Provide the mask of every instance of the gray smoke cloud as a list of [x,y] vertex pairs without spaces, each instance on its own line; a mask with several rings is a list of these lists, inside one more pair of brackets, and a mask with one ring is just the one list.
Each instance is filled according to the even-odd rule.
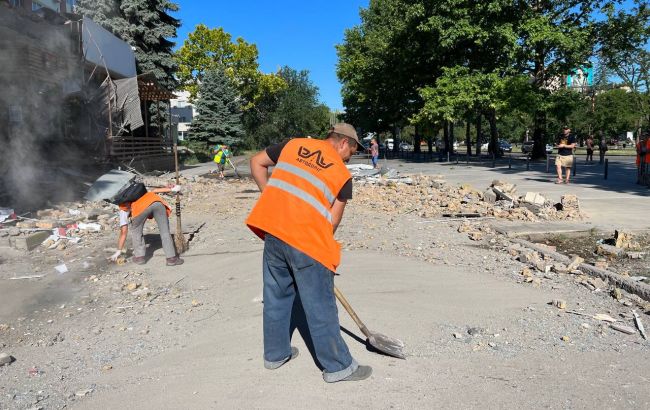
[[80,196],[82,187],[77,184],[86,179],[81,171],[82,165],[90,159],[88,153],[90,132],[87,114],[84,118],[84,99],[81,90],[83,73],[74,32],[74,23],[65,24],[61,17],[51,16],[39,19],[23,11],[0,6],[0,68],[0,127],[0,206],[28,210],[54,201],[71,200]]

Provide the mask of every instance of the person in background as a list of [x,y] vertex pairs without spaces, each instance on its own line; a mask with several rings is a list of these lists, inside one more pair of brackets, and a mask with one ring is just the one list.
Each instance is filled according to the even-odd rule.
[[607,143],[605,137],[601,135],[598,148],[599,148],[599,158],[600,156],[599,163],[603,165],[606,153],[608,149]]
[[143,232],[145,222],[149,219],[155,219],[158,226],[167,266],[183,265],[184,260],[177,256],[173,241],[170,233],[168,217],[171,213],[171,207],[157,194],[170,192],[177,193],[181,190],[180,184],[164,188],[157,188],[146,193],[134,202],[119,204],[119,215],[120,235],[118,241],[118,250],[109,258],[115,262],[126,251],[125,244],[130,224],[131,228],[131,237],[134,248],[132,262],[139,265],[145,264],[146,245]]
[[586,152],[587,150],[586,162],[591,163],[593,163],[594,141],[592,135],[589,135],[586,141]]
[[[573,153],[576,143],[575,136],[571,134],[571,130],[568,126],[564,126],[557,145],[558,153],[555,163],[557,172],[557,184],[564,183],[568,185],[570,181],[571,169],[573,165]],[[563,167],[565,171],[565,179],[562,178],[562,171]]]
[[229,146],[225,145],[218,144],[213,151],[214,157],[214,162],[217,163],[218,170],[221,178],[225,177],[223,172],[225,168],[228,159],[230,155]]
[[372,138],[371,141],[370,151],[372,163],[375,170],[378,166],[379,150],[379,146],[377,142],[376,138]]

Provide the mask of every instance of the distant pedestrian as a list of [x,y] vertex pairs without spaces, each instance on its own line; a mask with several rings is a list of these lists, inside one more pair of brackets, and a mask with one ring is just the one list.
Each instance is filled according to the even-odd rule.
[[377,142],[376,138],[372,138],[371,141],[370,151],[373,167],[375,170],[378,166],[379,150],[379,146]]
[[608,148],[606,140],[604,136],[601,136],[599,143],[599,153],[600,161],[599,159],[600,164],[604,164],[604,159]]
[[592,135],[589,135],[586,141],[586,147],[587,153],[586,162],[591,163],[593,163],[594,141]]
[[225,169],[226,164],[230,156],[229,146],[220,144],[215,147],[213,151],[214,157],[214,162],[217,163],[218,170],[221,178],[225,177],[223,172]]
[[[569,184],[570,180],[571,171],[573,164],[573,153],[576,143],[576,138],[571,134],[571,130],[568,126],[564,126],[557,145],[558,155],[555,162],[557,173],[557,184],[566,183],[564,184]],[[563,167],[565,171],[565,179],[562,178],[562,171]]]

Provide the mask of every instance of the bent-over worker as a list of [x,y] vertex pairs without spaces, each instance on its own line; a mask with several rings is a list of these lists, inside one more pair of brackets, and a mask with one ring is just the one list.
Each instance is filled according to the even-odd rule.
[[[328,382],[364,380],[372,374],[372,367],[361,366],[353,359],[341,335],[334,291],[334,274],[340,262],[340,246],[333,236],[342,218],[346,203],[352,196],[351,176],[345,164],[361,145],[354,128],[350,124],[340,123],[331,127],[325,140],[297,138],[269,147],[255,155],[250,162],[252,175],[262,193],[246,222],[250,229],[264,240],[263,265],[263,301],[264,366],[268,369],[276,369],[298,355],[298,350],[290,345],[290,325],[294,299],[302,305],[317,358],[323,368],[323,379]],[[274,170],[269,179],[268,168],[272,166]]]
[[125,245],[130,223],[131,227],[131,237],[134,248],[132,262],[141,265],[146,263],[145,257],[146,247],[143,231],[146,220],[154,218],[159,229],[163,250],[166,257],[166,266],[172,266],[184,264],[184,260],[177,256],[173,241],[170,233],[168,217],[171,213],[171,207],[157,194],[169,192],[178,193],[181,188],[180,184],[165,188],[158,188],[146,193],[135,202],[119,204],[119,217],[120,233],[118,241],[118,250],[110,257],[115,262],[125,250]]

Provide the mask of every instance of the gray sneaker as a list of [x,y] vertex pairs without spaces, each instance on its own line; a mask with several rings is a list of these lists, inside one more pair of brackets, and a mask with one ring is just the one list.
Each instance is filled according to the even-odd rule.
[[270,370],[274,370],[282,366],[291,360],[296,359],[299,355],[299,351],[297,347],[291,346],[291,356],[284,360],[285,361],[273,362],[269,362],[265,360],[264,364],[265,368]]
[[372,368],[371,366],[359,365],[357,369],[351,374],[345,378],[338,381],[359,381],[367,379],[372,373]]

